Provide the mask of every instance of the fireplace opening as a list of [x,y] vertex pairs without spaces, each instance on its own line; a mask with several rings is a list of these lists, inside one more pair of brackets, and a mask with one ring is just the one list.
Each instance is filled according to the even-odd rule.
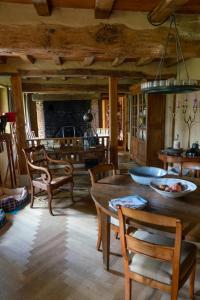
[[72,101],[66,100],[68,101],[44,101],[44,111],[45,131],[45,135],[48,139],[48,137],[64,137],[83,136],[86,128],[86,124],[83,119],[83,115],[89,110],[91,105],[90,100],[76,100]]

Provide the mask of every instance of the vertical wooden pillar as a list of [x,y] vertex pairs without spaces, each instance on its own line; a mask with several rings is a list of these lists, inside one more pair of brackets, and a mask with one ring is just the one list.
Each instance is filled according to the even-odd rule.
[[92,122],[92,126],[95,130],[96,132],[98,127],[99,129],[99,103],[98,105],[99,100],[97,99],[92,99],[91,102],[91,111],[93,115],[94,118]]
[[19,171],[21,175],[27,173],[25,161],[22,149],[26,147],[26,143],[25,124],[24,112],[23,103],[23,99],[22,88],[21,77],[18,75],[13,75],[12,77],[11,75],[12,90],[13,108],[16,114],[16,130],[17,146],[17,150],[19,167]]
[[45,138],[45,123],[44,112],[44,108],[43,101],[37,101],[36,104],[37,119],[38,131],[38,137],[41,138]]
[[34,132],[36,137],[38,136],[38,128],[37,119],[36,102],[34,101],[32,101],[32,94],[29,93],[27,96],[28,96],[28,102],[30,114],[30,116],[31,130]]
[[117,88],[117,78],[115,77],[109,77],[109,106],[110,112],[109,125],[110,145],[110,162],[113,163],[116,168],[118,167],[118,150],[117,131],[117,101],[118,97]]

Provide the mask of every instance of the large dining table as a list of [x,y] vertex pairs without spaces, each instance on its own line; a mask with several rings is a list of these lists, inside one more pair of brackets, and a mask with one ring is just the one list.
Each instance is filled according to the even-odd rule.
[[[116,175],[103,178],[92,186],[91,191],[91,195],[96,205],[100,208],[101,214],[102,238],[103,262],[105,269],[109,269],[110,239],[110,218],[113,217],[118,219],[118,215],[116,211],[109,207],[109,201],[112,199],[130,195],[138,195],[149,201],[145,209],[146,210],[155,213],[176,217],[182,220],[183,226],[183,239],[196,242],[200,242],[200,183],[199,179],[194,179],[190,180],[197,184],[197,188],[195,191],[180,198],[171,198],[162,196],[149,186],[139,184],[133,181],[129,174],[124,174],[122,175]],[[159,228],[148,228],[149,231],[155,232],[159,232]],[[172,231],[171,235],[173,235]]]

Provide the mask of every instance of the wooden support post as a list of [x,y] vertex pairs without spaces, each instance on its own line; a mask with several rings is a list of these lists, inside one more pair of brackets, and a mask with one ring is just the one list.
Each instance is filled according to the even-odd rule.
[[13,106],[14,110],[16,113],[16,130],[17,146],[17,150],[19,166],[20,175],[25,174],[27,173],[26,169],[26,165],[23,153],[22,152],[22,148],[26,147],[26,143],[25,124],[24,114],[23,101],[22,88],[21,77],[18,75],[13,75],[12,77],[11,75],[12,90]]
[[110,162],[113,163],[116,168],[118,167],[118,150],[117,131],[117,101],[118,97],[117,90],[117,78],[115,77],[109,77],[109,107],[110,112],[109,125],[110,145]]
[[43,101],[37,101],[36,104],[37,121],[38,129],[38,137],[41,138],[45,138],[45,125],[44,112],[44,108]]

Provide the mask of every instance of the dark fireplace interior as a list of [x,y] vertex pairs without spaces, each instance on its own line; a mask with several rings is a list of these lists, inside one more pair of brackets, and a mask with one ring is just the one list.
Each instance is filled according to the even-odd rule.
[[86,127],[86,123],[83,119],[83,115],[90,109],[90,100],[76,100],[72,101],[44,101],[44,109],[45,129],[45,133],[46,137],[62,137],[83,136]]

